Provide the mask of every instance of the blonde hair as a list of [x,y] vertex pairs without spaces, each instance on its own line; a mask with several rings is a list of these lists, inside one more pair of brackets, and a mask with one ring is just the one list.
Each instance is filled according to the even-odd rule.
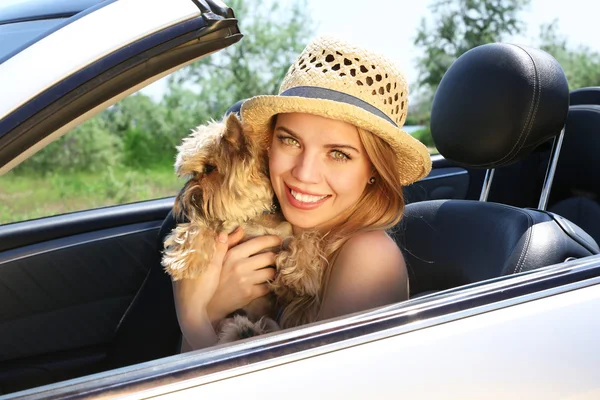
[[377,230],[387,230],[397,224],[401,218],[404,210],[404,199],[401,182],[401,176],[396,169],[396,155],[388,144],[384,140],[368,131],[357,127],[359,137],[375,171],[375,183],[367,185],[363,193],[355,205],[351,207],[338,217],[334,226],[330,231],[323,234],[322,242],[322,253],[327,261],[327,267],[322,271],[318,280],[319,296],[294,297],[285,307],[280,319],[280,324],[283,328],[298,326],[315,321],[320,308],[324,287],[324,279],[328,271],[332,267],[339,252],[344,244],[352,237],[362,232]]

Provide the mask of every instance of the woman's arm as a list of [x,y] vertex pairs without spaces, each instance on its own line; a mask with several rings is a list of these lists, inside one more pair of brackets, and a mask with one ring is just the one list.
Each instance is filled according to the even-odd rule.
[[207,347],[215,344],[218,339],[208,315],[207,309],[210,302],[218,288],[223,262],[228,249],[228,236],[222,232],[216,239],[214,255],[207,268],[201,277],[193,279],[184,279],[173,282],[173,289],[176,311],[179,324],[183,334],[183,344],[195,349]]
[[269,290],[265,282],[274,277],[274,270],[266,267],[274,264],[276,254],[270,252],[260,253],[264,249],[277,246],[281,243],[281,238],[272,235],[257,237],[238,245],[245,233],[240,229],[225,237],[225,242],[216,241],[215,253],[208,269],[200,277],[193,279],[183,279],[173,283],[173,289],[178,321],[183,334],[182,351],[188,351],[208,347],[217,343],[218,339],[213,327],[228,314],[245,306],[253,300],[266,294]]
[[383,231],[372,231],[359,234],[346,242],[343,246],[332,268],[325,290],[321,307],[317,320],[323,320],[398,302],[408,299],[408,280],[406,266],[403,255],[395,242]]

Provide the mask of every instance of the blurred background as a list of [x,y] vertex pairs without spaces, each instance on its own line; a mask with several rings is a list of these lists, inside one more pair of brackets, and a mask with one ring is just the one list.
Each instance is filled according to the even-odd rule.
[[[239,100],[260,94],[275,94],[288,67],[308,42],[320,34],[331,34],[379,52],[396,61],[405,72],[410,85],[409,111],[405,129],[428,146],[431,153],[437,152],[429,132],[429,113],[435,89],[450,64],[465,51],[482,44],[502,41],[541,48],[553,55],[565,70],[571,90],[589,86],[600,86],[600,44],[597,19],[600,3],[596,0],[428,0],[386,0],[369,2],[348,0],[224,0],[235,11],[244,38],[236,44],[180,70],[116,104],[59,139],[2,178],[0,197],[6,200],[0,205],[0,223],[10,222],[90,208],[175,195],[183,183],[176,178],[172,167],[177,145],[195,126],[221,117],[228,107]],[[23,195],[31,200],[22,202]]]

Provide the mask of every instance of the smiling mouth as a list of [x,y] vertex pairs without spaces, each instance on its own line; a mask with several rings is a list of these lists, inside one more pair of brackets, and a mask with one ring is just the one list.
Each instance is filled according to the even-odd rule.
[[324,199],[329,196],[328,195],[318,196],[310,195],[297,192],[290,188],[289,189],[289,190],[292,196],[297,200],[304,203],[315,203]]

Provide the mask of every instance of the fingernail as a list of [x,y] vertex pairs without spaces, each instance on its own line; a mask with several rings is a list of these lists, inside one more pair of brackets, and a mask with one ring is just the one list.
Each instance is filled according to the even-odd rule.
[[227,243],[228,239],[228,235],[224,232],[220,232],[218,236],[218,240],[222,243]]

